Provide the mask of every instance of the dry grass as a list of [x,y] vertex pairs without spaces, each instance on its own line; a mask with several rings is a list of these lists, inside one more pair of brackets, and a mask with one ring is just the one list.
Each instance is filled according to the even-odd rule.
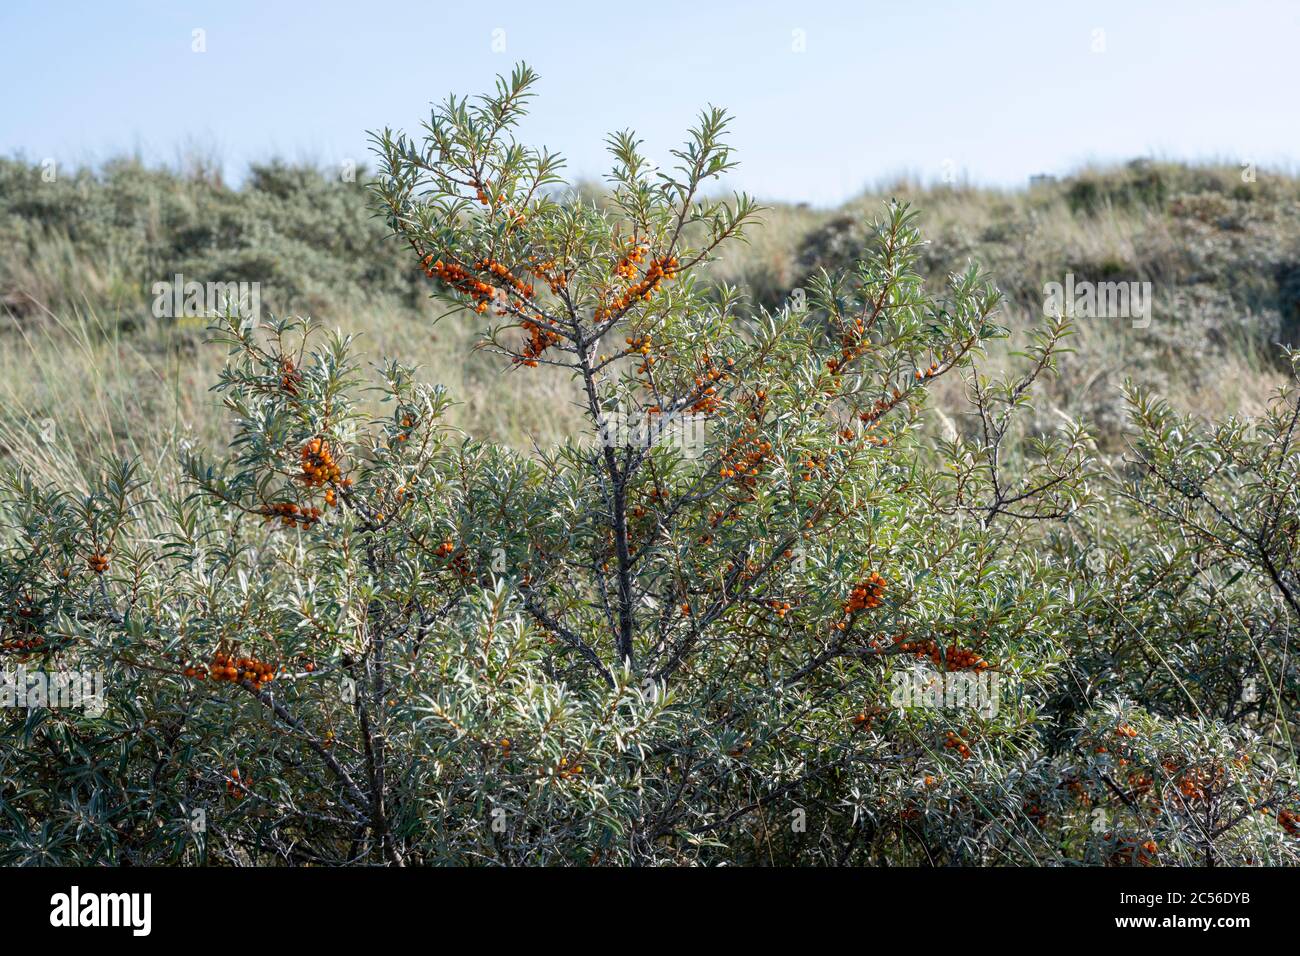
[[[164,471],[183,441],[214,448],[226,438],[225,413],[211,388],[224,361],[224,348],[204,343],[202,330],[161,320],[131,331],[88,310],[63,316],[42,307],[40,322],[19,322],[11,315],[0,320],[6,326],[0,336],[0,457],[45,466],[93,461],[105,454],[136,456]],[[573,431],[577,418],[563,376],[548,368],[512,373],[498,357],[472,351],[471,326],[455,315],[433,326],[403,310],[359,307],[318,321],[356,336],[360,358],[376,364],[389,355],[420,367],[424,380],[445,385],[458,404],[450,411],[449,421],[478,438],[505,443],[520,449],[551,445]]]
[[[279,283],[292,308],[359,337],[359,350],[373,362],[389,356],[422,366],[426,380],[443,384],[457,402],[452,421],[474,436],[519,447],[549,446],[574,431],[580,418],[570,385],[556,369],[512,370],[499,357],[473,351],[474,324],[455,314],[435,323],[440,307],[423,299],[407,271],[364,207],[364,196],[304,170],[274,166],[260,174],[266,188],[232,192],[208,180],[123,165],[103,179],[80,173],[72,185],[91,212],[78,212],[65,197],[45,196],[30,210],[30,171],[0,163],[0,222],[10,233],[0,244],[0,457],[31,462],[61,451],[72,463],[112,452],[163,464],[183,441],[218,446],[224,437],[222,412],[209,389],[224,358],[221,349],[202,345],[200,332],[150,316],[147,278],[169,275],[182,261],[197,269],[269,268],[274,276],[303,276],[301,285]],[[1300,180],[1265,173],[1247,188],[1234,168],[1139,164],[1117,169],[1085,169],[1066,181],[1026,191],[1003,191],[892,180],[834,211],[779,204],[767,210],[761,226],[710,270],[712,281],[738,285],[755,305],[775,307],[820,264],[835,267],[862,245],[866,225],[888,197],[909,200],[920,209],[922,230],[931,240],[922,265],[934,283],[973,260],[989,271],[1008,297],[1002,320],[1014,333],[984,363],[991,374],[1011,366],[1026,329],[1042,320],[1041,285],[1072,270],[1081,276],[1151,279],[1158,309],[1152,329],[1140,333],[1123,320],[1080,321],[1057,380],[1044,384],[1038,402],[1040,427],[1053,428],[1062,414],[1092,421],[1103,446],[1115,452],[1123,446],[1122,383],[1128,378],[1148,386],[1188,411],[1207,417],[1259,411],[1282,380],[1268,342],[1279,316],[1267,308],[1271,267],[1300,257]],[[935,397],[951,417],[963,409],[956,387],[945,383]],[[209,217],[236,229],[236,241],[203,231]],[[327,245],[342,218],[363,234]],[[250,246],[262,222],[276,230]],[[44,221],[56,213],[64,219],[56,229]],[[53,445],[40,438],[54,422]]]

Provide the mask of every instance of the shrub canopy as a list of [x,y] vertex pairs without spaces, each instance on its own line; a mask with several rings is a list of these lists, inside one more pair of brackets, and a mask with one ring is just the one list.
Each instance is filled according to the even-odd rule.
[[[0,861],[30,863],[955,863],[974,864],[1295,862],[1294,665],[1288,652],[1297,624],[1295,395],[1286,389],[1261,419],[1201,425],[1134,388],[1131,460],[1118,469],[1098,460],[1087,429],[1071,420],[1046,433],[1026,426],[1035,380],[1050,373],[1071,329],[1061,318],[1029,334],[1019,370],[999,379],[982,369],[983,344],[998,336],[999,292],[975,266],[954,275],[939,295],[922,282],[916,213],[890,203],[849,269],[818,275],[777,310],[751,309],[733,289],[705,292],[698,271],[743,238],[763,212],[747,195],[719,198],[710,185],[733,166],[724,111],[705,110],[667,170],[650,165],[630,131],[611,135],[610,200],[597,205],[565,190],[558,157],[512,139],[536,78],[523,66],[485,97],[445,101],[418,136],[378,132],[375,202],[436,295],[482,329],[481,343],[513,375],[551,364],[567,372],[587,433],[527,456],[472,440],[444,423],[450,396],[395,359],[367,369],[349,337],[294,318],[245,329],[232,313],[212,329],[230,357],[217,385],[233,434],[221,453],[186,452],[179,486],[111,461],[91,488],[58,488],[25,471],[5,475],[0,610],[6,658],[31,670],[102,674],[103,710],[34,706],[6,711],[0,754]],[[960,376],[969,407],[939,440],[923,429],[932,384]]]

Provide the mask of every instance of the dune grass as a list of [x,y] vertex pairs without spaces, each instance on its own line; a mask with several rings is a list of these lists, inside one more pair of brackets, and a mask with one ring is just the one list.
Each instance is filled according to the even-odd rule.
[[[48,463],[60,451],[66,468],[112,451],[161,464],[182,442],[221,443],[223,413],[209,389],[225,356],[204,343],[199,323],[154,318],[149,288],[177,271],[198,278],[261,281],[269,310],[303,315],[356,336],[372,362],[390,356],[419,366],[459,402],[451,420],[474,436],[524,449],[549,446],[574,430],[579,415],[564,377],[543,367],[520,375],[494,355],[473,351],[474,322],[444,311],[370,214],[364,183],[340,183],[311,168],[272,164],[254,169],[242,189],[231,190],[202,170],[185,174],[120,161],[43,186],[32,166],[0,160],[0,372],[0,459]],[[712,268],[711,280],[738,286],[754,308],[776,308],[818,269],[843,267],[867,240],[866,224],[890,197],[913,202],[932,241],[923,264],[934,283],[973,260],[990,272],[1008,297],[1001,321],[1014,333],[985,360],[990,372],[1006,366],[1041,315],[1042,284],[1073,271],[1079,278],[1151,280],[1157,313],[1150,329],[1138,331],[1122,320],[1081,320],[1057,378],[1040,391],[1038,415],[1045,430],[1064,415],[1091,421],[1104,449],[1122,451],[1125,422],[1120,385],[1133,378],[1200,416],[1258,412],[1281,380],[1274,342],[1288,330],[1287,270],[1300,260],[1300,179],[1261,171],[1255,183],[1243,183],[1236,168],[1138,163],[1112,169],[1084,169],[1061,182],[1019,192],[924,184],[903,179],[883,184],[835,211],[780,204],[769,208],[748,242]],[[959,386],[947,383],[935,396],[951,417],[962,414]],[[600,187],[582,183],[579,196],[601,202]]]

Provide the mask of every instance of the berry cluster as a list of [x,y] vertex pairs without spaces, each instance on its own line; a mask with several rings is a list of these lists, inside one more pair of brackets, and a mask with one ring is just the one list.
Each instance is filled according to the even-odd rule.
[[629,282],[635,279],[639,271],[638,266],[645,261],[649,251],[647,245],[634,243],[630,250],[615,268],[615,273],[620,277]]
[[450,558],[450,563],[453,570],[462,580],[469,577],[470,571],[469,560],[462,549],[458,554],[456,545],[449,539],[445,539],[435,550],[436,556],[444,558]]
[[35,650],[44,645],[44,638],[32,633],[36,629],[39,610],[35,601],[28,595],[18,595],[0,625],[0,635],[10,631],[17,633],[13,636],[4,636],[0,641],[0,651],[27,652]]
[[541,261],[535,256],[530,258],[529,270],[538,278],[545,281],[553,294],[557,294],[567,286],[567,276],[559,270],[557,262],[553,259]]
[[1150,792],[1153,785],[1153,780],[1152,775],[1136,770],[1129,773],[1128,782],[1137,796],[1141,797]]
[[759,566],[757,562],[751,559],[747,559],[743,564],[739,565],[734,561],[729,561],[725,567],[723,572],[725,576],[730,576],[738,571],[739,572],[737,580],[741,582],[750,580],[759,571]]
[[868,730],[872,728],[876,721],[884,715],[884,709],[877,706],[873,706],[865,708],[851,718],[851,721],[855,727],[861,730]]
[[728,478],[748,479],[751,484],[753,478],[757,477],[763,464],[770,455],[772,448],[771,443],[756,436],[737,440],[723,457],[719,472],[721,477]]
[[302,481],[313,488],[338,482],[341,477],[341,472],[333,456],[328,443],[319,438],[312,438],[301,450]]
[[[694,380],[697,398],[689,408],[690,413],[708,415],[717,411],[721,404],[717,396],[715,384],[728,376],[728,372],[716,366],[710,355],[706,354],[702,358],[703,368]],[[726,365],[730,368],[734,363],[734,359],[728,358]],[[754,414],[755,422],[758,414]]]
[[870,409],[859,414],[859,420],[864,424],[872,426],[882,417],[901,402],[903,397],[902,392],[895,386],[890,397],[877,399]]
[[943,666],[947,671],[964,671],[968,670],[981,671],[988,670],[991,665],[972,650],[952,644],[943,649],[934,640],[920,641],[910,641],[898,639],[896,645],[900,652],[928,658],[937,667]]
[[404,414],[400,420],[398,426],[399,430],[395,436],[395,441],[400,444],[408,441],[411,433],[416,424],[415,418],[409,414]]
[[1023,810],[1026,816],[1033,822],[1036,827],[1042,829],[1047,821],[1048,812],[1036,799],[1032,799],[1023,803]]
[[938,372],[939,367],[938,363],[933,363],[928,369],[917,369],[915,372],[915,379],[919,381],[932,377]]
[[825,477],[827,473],[827,466],[825,454],[815,453],[799,461],[805,470],[801,473],[801,479],[806,482],[811,480],[815,477]]
[[465,268],[455,263],[448,264],[439,259],[430,263],[436,257],[431,253],[424,258],[426,275],[435,278],[476,302],[473,310],[480,314],[487,313],[490,302],[497,296],[497,289],[488,283],[473,278]]
[[[1109,858],[1110,865],[1119,866],[1151,866],[1157,862],[1158,852],[1158,844],[1153,840],[1149,840],[1139,843],[1136,838],[1126,838],[1119,840]],[[1113,834],[1106,834],[1105,838],[1109,840],[1113,838]]]
[[[967,670],[984,671],[990,667],[989,663],[971,649],[957,647],[956,645],[950,645],[944,650],[943,659],[948,670],[956,671]],[[938,666],[940,656],[937,649],[931,649],[930,656],[932,661]]]
[[862,318],[858,317],[851,328],[841,335],[841,353],[839,357],[828,360],[826,364],[829,371],[836,376],[843,374],[843,370],[856,358],[871,349],[870,343],[865,337],[865,326]]
[[595,310],[594,317],[596,321],[600,322],[618,315],[623,312],[638,300],[648,302],[665,281],[671,281],[677,277],[679,264],[675,256],[666,256],[652,261],[640,281],[634,283],[607,304]]
[[[291,502],[279,502],[270,504],[261,512],[267,523],[272,523],[278,520],[282,526],[289,527],[295,526],[305,528],[317,522],[321,515],[320,509],[309,506],[300,506]],[[331,489],[327,494],[327,503],[333,493]]]
[[972,753],[969,747],[959,733],[952,731],[947,731],[944,744],[945,749],[955,750],[962,759],[969,759]]
[[561,338],[559,333],[547,328],[530,319],[524,319],[520,325],[529,336],[520,357],[515,361],[527,367],[538,367],[537,359],[550,347],[560,342]]
[[298,387],[303,379],[302,373],[296,367],[292,359],[286,356],[280,359],[280,387],[289,394],[296,396],[298,392]]
[[1278,822],[1289,835],[1295,837],[1300,837],[1300,812],[1296,812],[1286,809],[1278,810],[1277,818]]
[[232,779],[226,781],[227,794],[235,799],[242,799],[250,790],[253,780],[252,775],[246,775],[241,778],[241,772],[237,767],[231,770],[230,777]]
[[257,659],[248,657],[237,658],[222,652],[217,652],[212,659],[211,674],[213,680],[237,683],[250,682],[254,691],[260,691],[264,685],[275,679],[275,670],[273,666]]
[[[511,227],[522,226],[526,221],[526,216],[522,213],[517,211],[514,205],[506,205],[507,195],[503,192],[498,192],[495,198],[495,203],[498,207],[503,206]],[[476,197],[480,204],[488,206],[493,204],[491,193],[492,187],[490,183],[483,183],[476,186]]]
[[850,615],[864,609],[874,609],[880,607],[883,602],[883,596],[887,587],[886,579],[873,571],[865,580],[856,585],[843,607],[844,613]]
[[628,349],[626,354],[638,354],[643,356],[643,362],[636,369],[637,374],[648,374],[655,358],[651,355],[652,337],[648,334],[643,335],[629,336],[624,339]]
[[37,636],[28,638],[7,638],[0,642],[0,650],[12,652],[24,653],[39,650],[45,643],[43,637]]
[[889,445],[890,441],[889,436],[875,436],[868,433],[875,429],[877,422],[872,422],[866,425],[867,431],[862,434],[861,440],[868,444],[883,447]]
[[506,287],[511,288],[520,298],[531,298],[534,293],[533,286],[524,282],[516,277],[507,266],[498,261],[491,259],[483,259],[475,262],[475,269],[482,272],[486,272],[496,277]]
[[108,555],[97,551],[86,559],[86,565],[97,574],[102,574],[108,570]]
[[1182,774],[1178,781],[1178,788],[1181,795],[1188,800],[1207,800],[1207,791],[1218,788],[1223,778],[1223,768],[1216,763],[1208,767],[1196,767],[1190,768]]

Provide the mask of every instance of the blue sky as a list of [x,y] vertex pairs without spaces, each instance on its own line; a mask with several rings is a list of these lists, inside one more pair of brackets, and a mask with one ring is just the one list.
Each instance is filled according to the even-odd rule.
[[[151,162],[173,162],[186,150],[212,155],[235,180],[248,163],[276,156],[331,164],[368,159],[365,130],[385,125],[414,129],[446,92],[478,92],[522,58],[543,75],[526,138],[564,153],[572,176],[599,176],[606,168],[602,139],[613,129],[632,126],[644,137],[649,155],[663,158],[704,103],[726,105],[735,115],[733,140],[743,166],[728,182],[767,198],[834,204],[900,172],[936,181],[948,172],[981,184],[1020,186],[1032,172],[1064,173],[1084,162],[1151,156],[1294,166],[1300,158],[1296,65],[1300,2],[1276,2],[863,2],[490,3],[207,2],[72,2],[4,0],[0,10],[5,98],[0,106],[0,153],[75,165],[135,151]],[[202,30],[207,52],[193,52],[194,30]]]

